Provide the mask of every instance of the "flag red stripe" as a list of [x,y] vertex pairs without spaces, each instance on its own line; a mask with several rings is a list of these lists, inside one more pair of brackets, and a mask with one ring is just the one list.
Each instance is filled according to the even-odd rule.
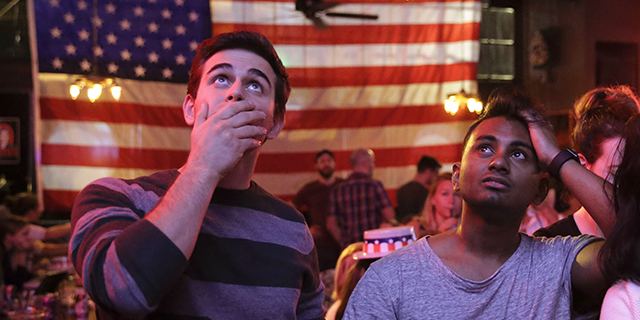
[[399,25],[334,25],[324,30],[319,30],[311,25],[277,25],[217,23],[214,22],[212,27],[215,34],[245,30],[259,32],[271,39],[274,45],[333,45],[356,44],[388,44],[435,43],[454,42],[479,39],[479,23],[473,22],[458,24]]
[[181,167],[185,163],[188,156],[188,151],[129,148],[124,148],[101,146],[79,146],[52,144],[42,144],[42,165],[63,165],[120,168],[133,168],[155,170],[161,170]]
[[[179,151],[148,149],[139,149],[108,147],[92,147],[48,144],[43,144],[42,149],[42,165],[62,165],[96,167],[127,168],[134,168],[154,170],[162,170],[181,167],[186,161],[189,151]],[[461,144],[453,144],[451,145],[374,149],[376,156],[376,166],[381,167],[394,167],[415,165],[423,154],[437,155],[439,161],[445,163],[459,162],[461,151]],[[261,154],[256,165],[255,173],[292,173],[313,171],[313,164],[315,160],[315,152],[304,152],[300,153],[265,153]],[[336,156],[336,170],[350,170],[349,157],[353,150],[333,151]]]
[[476,119],[477,115],[467,112],[460,112],[453,116],[446,113],[441,105],[434,105],[432,106],[392,107],[365,109],[342,109],[320,110],[297,110],[287,111],[285,129],[289,130],[302,129],[356,128],[361,128],[400,125],[410,125],[448,122],[467,121]]
[[74,202],[77,195],[80,191],[71,191],[59,190],[43,189],[43,198],[44,206],[47,211],[58,212],[67,212],[71,211]]
[[111,123],[145,124],[169,127],[188,127],[184,120],[183,114],[181,108],[171,107],[149,106],[144,104],[113,102],[98,102],[92,103],[88,101],[52,98],[40,98],[41,112],[41,119],[65,120],[80,121],[97,121]]
[[457,63],[459,64],[439,65],[404,66],[386,66],[374,67],[370,66],[352,67],[326,68],[293,68],[287,69],[290,76],[290,80],[292,88],[322,87],[351,86],[392,85],[403,85],[415,83],[437,83],[467,80],[475,80],[477,72],[477,63]]
[[[441,105],[427,106],[392,107],[341,109],[311,110],[289,110],[286,114],[286,130],[312,129],[349,128],[367,128],[371,127],[461,121],[472,120],[476,118],[475,114],[461,112],[454,116],[447,114]],[[99,103],[81,102],[69,103],[69,100],[50,98],[41,98],[42,119],[81,121],[94,121],[111,123],[140,124],[169,127],[188,127],[184,121],[181,108],[159,107],[153,107],[137,104]]]

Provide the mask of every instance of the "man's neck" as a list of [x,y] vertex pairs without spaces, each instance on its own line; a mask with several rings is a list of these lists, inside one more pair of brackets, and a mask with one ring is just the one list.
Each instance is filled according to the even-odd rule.
[[353,169],[353,173],[356,173],[365,174],[369,176],[371,175],[369,168],[363,167],[356,167],[354,168]]
[[444,264],[460,276],[473,281],[481,281],[490,277],[513,255],[519,246],[522,237],[518,232],[519,226],[515,223],[504,225],[493,225],[488,223],[479,215],[472,212],[469,208],[464,207],[460,226],[455,230],[434,236],[428,239],[429,244]]
[[244,190],[249,188],[255,166],[259,152],[258,149],[252,151],[244,154],[239,161],[231,171],[221,179],[217,186],[228,189]]
[[458,228],[456,233],[463,245],[470,252],[479,256],[494,257],[501,260],[507,260],[515,251],[520,244],[519,225],[515,223],[511,224],[497,225],[488,223],[479,215],[475,214],[468,210],[462,214],[460,227]]
[[413,180],[414,181],[426,186],[427,185],[426,181],[427,183],[428,176],[420,173],[416,174],[416,175]]

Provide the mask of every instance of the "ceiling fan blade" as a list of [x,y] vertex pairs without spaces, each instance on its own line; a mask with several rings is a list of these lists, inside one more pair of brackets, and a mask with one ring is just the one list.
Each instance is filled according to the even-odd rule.
[[328,28],[328,26],[320,17],[316,16],[309,18],[313,23],[318,30],[324,30]]
[[348,18],[361,19],[372,20],[376,20],[378,19],[378,15],[360,14],[345,13],[333,12],[326,12],[325,14],[326,16],[337,17]]

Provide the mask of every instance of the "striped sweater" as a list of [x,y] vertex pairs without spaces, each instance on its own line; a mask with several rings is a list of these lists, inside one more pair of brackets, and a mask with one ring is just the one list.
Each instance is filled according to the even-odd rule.
[[252,181],[248,190],[215,189],[191,258],[187,260],[171,240],[143,217],[153,209],[179,174],[177,169],[131,180],[104,178],[91,183],[77,197],[72,214],[73,235],[70,246],[70,255],[88,293],[98,305],[100,319],[124,319],[133,318],[158,319],[320,319],[322,314],[323,287],[319,279],[316,253],[312,237],[301,214],[287,204],[269,194]]

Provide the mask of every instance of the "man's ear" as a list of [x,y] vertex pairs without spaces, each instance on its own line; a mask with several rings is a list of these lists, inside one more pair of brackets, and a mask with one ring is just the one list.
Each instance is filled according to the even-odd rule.
[[536,205],[540,205],[545,199],[549,190],[549,188],[550,182],[548,176],[547,178],[545,173],[545,177],[543,177],[539,183],[538,187],[538,191],[535,198],[534,197],[533,204]]
[[460,171],[460,162],[457,162],[453,164],[452,171],[452,183],[454,191],[460,191],[459,181]]
[[279,134],[283,128],[284,127],[285,119],[284,112],[275,116],[270,126],[267,130],[267,134],[266,138],[269,139],[275,139]]
[[182,106],[184,118],[186,123],[191,126],[194,124],[195,120],[195,99],[189,94],[187,94],[185,98]]

